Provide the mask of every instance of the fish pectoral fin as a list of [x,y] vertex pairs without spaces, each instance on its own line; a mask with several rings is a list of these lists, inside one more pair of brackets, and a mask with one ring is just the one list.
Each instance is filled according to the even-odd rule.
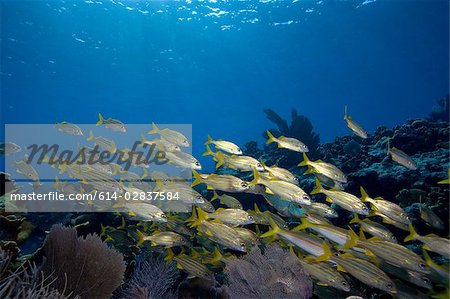
[[324,286],[328,286],[328,284],[321,282],[316,282],[317,285]]
[[332,199],[331,199],[328,197],[326,197],[326,201],[330,203],[333,203]]
[[347,272],[345,269],[338,265],[337,266],[337,270],[341,272]]
[[178,269],[183,270],[183,267],[178,263],[177,262],[176,266]]
[[214,188],[208,185],[207,186],[207,190],[214,190]]
[[206,230],[205,233],[206,235],[213,236],[212,232],[210,230]]

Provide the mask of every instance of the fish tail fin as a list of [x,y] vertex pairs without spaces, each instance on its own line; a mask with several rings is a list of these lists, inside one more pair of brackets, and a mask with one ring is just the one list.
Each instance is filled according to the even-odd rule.
[[310,161],[305,152],[303,152],[303,161],[298,164],[297,166],[308,166]]
[[261,211],[256,203],[254,203],[254,211],[257,213],[261,213]]
[[101,222],[101,230],[100,237],[102,237],[106,235],[106,228]]
[[116,228],[118,229],[125,229],[126,225],[125,218],[123,217],[122,216],[121,225]]
[[[190,225],[191,227],[195,227],[197,226],[207,219],[208,219],[208,217],[207,213],[202,210],[201,208],[197,207],[197,215]],[[194,216],[194,212],[195,213],[193,209],[193,214]]]
[[268,129],[266,132],[269,138],[268,139],[266,142],[266,144],[271,144],[269,143],[275,142],[275,138]]
[[350,224],[357,223],[360,221],[360,220],[357,213],[354,213],[354,215],[353,219],[349,222]]
[[89,137],[88,135],[87,141],[90,141],[94,139],[94,136],[91,130],[89,132]]
[[318,178],[317,177],[315,181],[316,185],[316,189],[315,189],[310,193],[311,195],[315,194],[322,193],[323,189],[324,190]]
[[154,122],[152,122],[152,130],[147,133],[150,134],[157,134],[159,131],[158,127],[156,126]]
[[215,169],[217,169],[224,164],[224,154],[221,152],[217,152],[217,156],[218,160],[215,167],[217,168]]
[[141,141],[140,146],[143,146],[144,145],[146,140],[145,136],[141,133],[140,137],[141,135]]
[[147,169],[145,168],[143,168],[143,172],[140,178],[143,179],[147,177],[148,177],[149,174]]
[[406,238],[405,236],[404,242],[406,242],[416,239],[416,238],[418,235],[413,226],[410,222],[408,226],[409,228],[410,233]]
[[203,180],[200,174],[195,170],[193,170],[194,181],[193,182],[191,186],[193,187],[203,182],[201,181]]
[[222,261],[223,257],[219,250],[217,246],[216,246],[213,252],[213,256],[211,260],[210,259],[210,264],[214,265],[215,266],[220,266]]
[[272,220],[274,219],[269,219],[269,221],[271,228],[269,231],[261,235],[260,238],[264,238],[272,236],[277,234],[280,230],[280,229],[277,224]]
[[67,171],[67,165],[68,164],[64,163],[58,166],[59,170],[59,174],[62,174]]
[[347,109],[347,105],[345,105],[344,112],[344,120],[347,120],[348,118]]
[[114,164],[113,167],[112,174],[115,175],[119,172],[119,166],[116,164]]
[[211,144],[213,140],[212,139],[212,138],[208,133],[207,137],[207,141],[203,144],[207,145]]
[[52,187],[55,188],[57,188],[59,186],[60,182],[59,178],[57,177],[59,176],[55,176],[55,182]]
[[249,186],[252,186],[258,184],[259,181],[261,177],[259,173],[258,172],[254,166],[253,169],[253,175],[254,179],[250,182],[249,181]]
[[211,202],[219,198],[219,196],[215,190],[213,192],[213,196],[210,201]]
[[365,190],[362,186],[360,186],[361,200],[361,201],[365,202],[369,201],[367,202],[371,202],[370,198]]
[[98,117],[99,119],[97,123],[96,122],[96,126],[98,126],[102,124],[103,124],[104,120],[104,118],[100,112],[98,115]]
[[331,250],[328,244],[324,241],[322,244],[322,247],[324,251],[324,253],[316,258],[315,260],[316,262],[325,261],[329,260],[329,259],[332,255],[332,254]]
[[302,218],[301,220],[301,224],[294,228],[293,231],[298,231],[305,230],[305,229],[310,227],[314,225],[310,223],[306,218]]
[[147,237],[144,233],[139,230],[137,230],[138,239],[137,246],[143,245],[142,244],[145,240],[146,236]]
[[209,145],[207,143],[206,146],[206,151],[201,155],[204,156],[213,155],[214,153],[211,149]]
[[358,237],[355,232],[351,229],[350,228],[349,233],[350,238],[344,245],[344,249],[349,249],[356,246],[358,242]]
[[172,262],[175,256],[175,255],[172,249],[170,248],[167,249],[167,254],[165,258],[164,259],[165,261]]
[[194,206],[192,209],[192,211],[191,216],[186,219],[185,222],[189,223],[190,221],[191,223],[196,221],[197,220],[197,216],[196,211]]

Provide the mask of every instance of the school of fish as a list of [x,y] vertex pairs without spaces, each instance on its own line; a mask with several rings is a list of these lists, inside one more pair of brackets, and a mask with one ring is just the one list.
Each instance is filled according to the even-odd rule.
[[[118,210],[117,215],[122,221],[121,227],[102,227],[102,236],[120,247],[120,240],[134,242],[137,247],[161,248],[166,254],[166,260],[175,262],[188,276],[212,280],[215,272],[220,272],[226,260],[249,251],[253,247],[273,243],[293,252],[316,284],[351,293],[351,284],[348,275],[368,286],[395,296],[405,293],[404,281],[431,292],[435,284],[449,289],[449,264],[438,264],[429,255],[450,258],[450,240],[437,234],[421,235],[417,233],[406,212],[394,202],[367,193],[361,185],[359,195],[345,192],[346,175],[336,166],[321,160],[313,161],[308,158],[308,147],[302,141],[286,136],[275,137],[269,130],[267,144],[275,143],[279,148],[302,153],[304,159],[298,163],[298,167],[306,170],[305,175],[314,175],[316,188],[308,194],[299,185],[299,179],[292,171],[275,165],[267,165],[247,155],[234,142],[207,137],[204,156],[210,156],[216,164],[216,168],[224,167],[253,177],[249,181],[230,174],[204,173],[199,160],[182,150],[192,145],[181,132],[166,128],[160,129],[153,122],[147,136],[158,136],[150,141],[143,133],[140,144],[152,145],[164,152],[169,164],[192,171],[193,183],[179,177],[172,177],[162,172],[151,170],[151,165],[133,164],[133,170],[123,170],[119,164],[97,165],[76,165],[57,163],[53,165],[59,172],[55,180],[54,188],[63,193],[81,193],[96,190],[118,192],[119,199],[115,206]],[[119,150],[114,140],[84,132],[77,125],[64,121],[55,125],[59,132],[84,138],[106,151],[113,153]],[[126,201],[120,198],[124,192],[161,191],[177,193],[177,201],[168,202]],[[390,146],[388,141],[387,152],[393,161],[411,170],[418,169],[414,160],[401,150]],[[118,120],[104,117],[100,114],[96,125],[120,134],[127,134],[126,125]],[[31,180],[34,186],[39,186],[39,174],[21,159],[13,164],[17,172]],[[444,222],[429,209],[421,205],[421,218],[438,231],[444,228]],[[367,138],[367,132],[348,114],[346,106],[344,119],[353,133],[361,138]],[[0,150],[3,155],[15,155],[23,150],[18,144],[8,142],[1,145]],[[250,195],[260,202],[265,201],[273,210],[261,211],[255,202],[253,209],[244,210]],[[332,220],[341,217],[342,209],[354,215],[346,226],[335,226]],[[401,241],[389,230],[390,225],[410,233]],[[422,253],[418,254],[405,246],[412,241],[421,244]],[[79,179],[79,183],[63,181],[59,178],[64,172],[71,178]],[[92,156],[92,148],[84,146],[84,153]],[[125,154],[132,156],[131,150],[124,149]],[[449,184],[448,179],[435,184]],[[152,188],[148,181],[155,182]]]

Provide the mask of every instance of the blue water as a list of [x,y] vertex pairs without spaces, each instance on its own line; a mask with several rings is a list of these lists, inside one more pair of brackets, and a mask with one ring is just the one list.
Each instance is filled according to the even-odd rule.
[[98,111],[127,123],[187,123],[193,125],[194,155],[200,156],[206,135],[231,140],[242,146],[249,140],[263,141],[262,132],[275,126],[265,118],[263,108],[271,108],[289,120],[292,107],[309,117],[323,142],[330,141],[336,136],[350,133],[343,120],[344,104],[349,105],[349,112],[370,132],[380,125],[393,126],[411,118],[426,117],[435,100],[449,93],[449,1],[389,1],[369,2],[313,1],[167,1],[136,1],[124,2],[102,1],[1,1],[1,123],[52,123],[65,120],[75,123],[96,123]]

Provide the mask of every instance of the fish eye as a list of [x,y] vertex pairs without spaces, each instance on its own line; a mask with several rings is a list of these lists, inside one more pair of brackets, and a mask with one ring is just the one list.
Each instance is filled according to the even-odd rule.
[[347,283],[344,281],[341,282],[342,286],[347,286]]
[[306,201],[310,200],[310,197],[308,195],[304,195],[303,194],[302,199]]
[[241,187],[246,188],[248,187],[248,184],[246,182],[242,182],[241,185]]
[[260,164],[259,162],[257,165],[258,168],[261,168],[262,166],[261,162]]
[[241,248],[245,249],[246,245],[245,243],[241,243],[240,246],[241,244]]
[[207,277],[210,275],[208,273],[204,273],[204,276]]
[[419,262],[419,267],[423,269],[426,267],[426,264],[422,262],[420,264]]
[[430,280],[428,278],[424,277],[423,280],[424,283],[426,284],[430,284]]
[[336,252],[332,254],[336,257],[337,257],[340,255]]
[[248,217],[248,220],[253,221],[254,220],[252,216],[250,214]]
[[389,283],[385,286],[387,286],[387,288],[391,289],[393,286],[391,283]]

